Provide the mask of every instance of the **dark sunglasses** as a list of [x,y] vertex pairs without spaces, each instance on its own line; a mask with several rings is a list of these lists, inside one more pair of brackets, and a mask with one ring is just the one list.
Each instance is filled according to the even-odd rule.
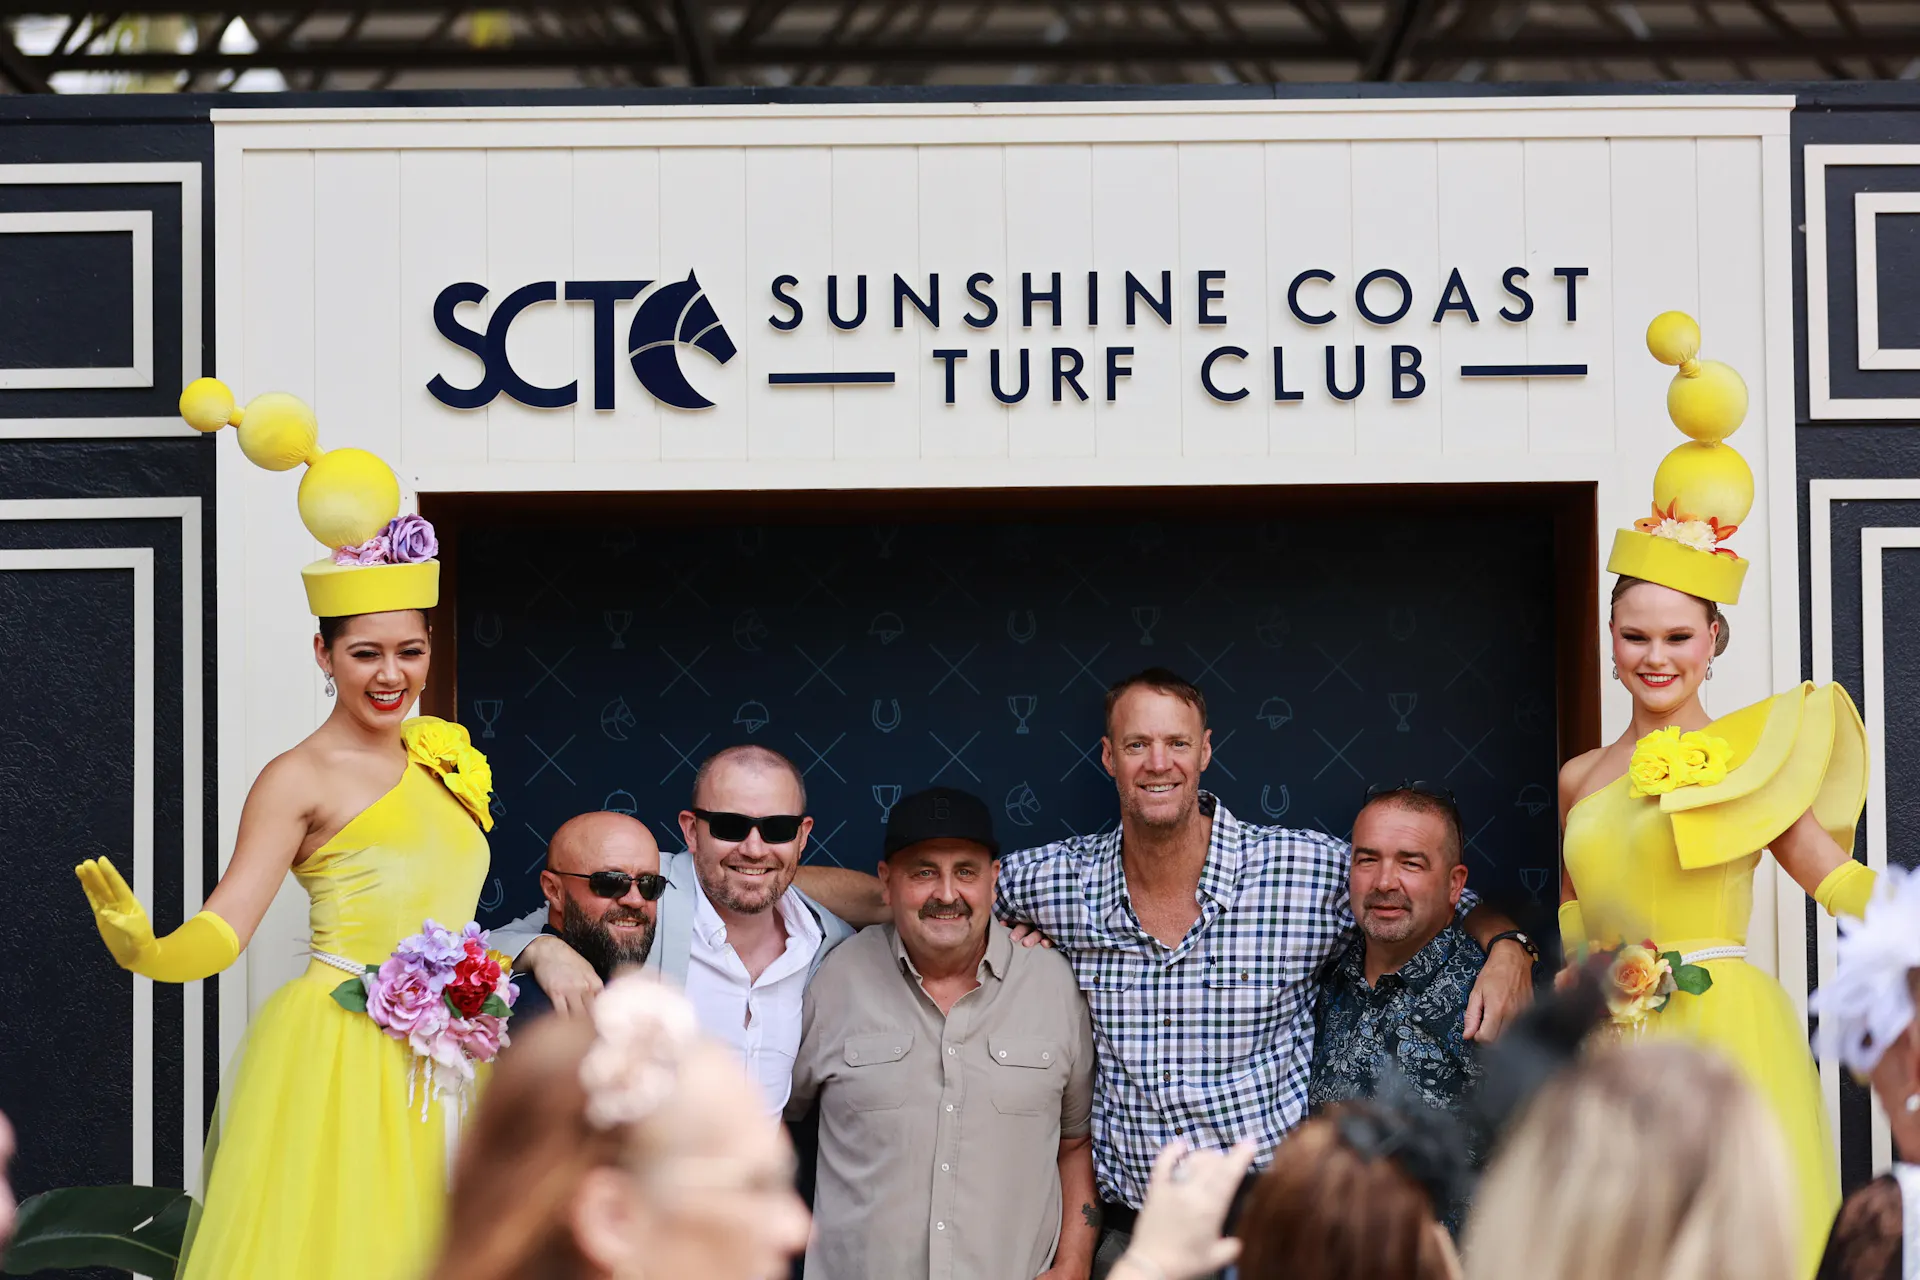
[[630,888],[637,888],[643,900],[651,902],[658,900],[670,882],[664,876],[654,873],[642,873],[635,875],[614,871],[599,871],[591,873],[576,873],[558,872],[554,874],[587,880],[590,892],[603,899],[616,900],[625,896]]
[[695,808],[693,812],[697,818],[707,823],[710,831],[716,839],[730,843],[744,842],[757,827],[766,844],[777,845],[788,843],[797,838],[804,820],[804,815],[772,815],[758,818],[737,813],[713,811]]
[[1364,801],[1369,802],[1382,796],[1408,792],[1425,796],[1442,802],[1454,811],[1454,815],[1458,820],[1458,803],[1454,792],[1442,784],[1419,780],[1405,780],[1393,784],[1379,783],[1368,786]]

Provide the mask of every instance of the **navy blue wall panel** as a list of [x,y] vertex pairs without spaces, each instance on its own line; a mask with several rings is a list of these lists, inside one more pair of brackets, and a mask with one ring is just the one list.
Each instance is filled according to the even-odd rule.
[[1396,517],[1371,508],[1332,519],[1223,522],[866,524],[464,531],[459,554],[459,716],[493,760],[499,805],[487,918],[493,922],[535,906],[546,838],[571,815],[601,807],[636,812],[672,850],[695,763],[723,745],[752,741],[780,750],[804,768],[816,825],[811,858],[869,870],[878,859],[884,814],[897,796],[938,781],[986,796],[1009,849],[1112,827],[1117,799],[1098,761],[1103,689],[1119,676],[1160,663],[1198,682],[1209,699],[1215,756],[1204,780],[1241,819],[1345,832],[1369,782],[1441,781],[1462,799],[1472,885],[1505,900],[1549,906],[1555,900],[1553,534],[1547,517]]

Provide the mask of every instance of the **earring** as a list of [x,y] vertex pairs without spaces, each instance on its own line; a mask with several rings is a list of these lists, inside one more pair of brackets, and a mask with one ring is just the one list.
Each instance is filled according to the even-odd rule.
[[1910,1095],[1905,1099],[1904,1108],[1906,1112],[1910,1114],[1920,1112],[1920,1091]]
[[325,679],[325,694],[328,698],[332,698],[336,696],[336,686],[334,678],[332,674],[328,673]]
[[1618,671],[1617,663],[1612,665],[1611,675],[1614,680],[1619,680],[1619,671]]
[[1711,680],[1713,677],[1713,669],[1712,662],[1711,659],[1707,665],[1704,679]]

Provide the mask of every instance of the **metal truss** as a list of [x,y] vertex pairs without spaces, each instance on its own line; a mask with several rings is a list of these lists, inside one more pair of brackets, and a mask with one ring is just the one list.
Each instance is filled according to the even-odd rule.
[[443,7],[428,0],[325,0],[183,11],[180,0],[119,0],[114,9],[47,19],[44,8],[0,0],[0,86],[43,92],[81,76],[90,86],[206,90],[255,86],[262,71],[297,89],[460,88],[563,86],[837,86],[979,84],[1257,84],[1297,81],[1621,81],[1882,79],[1920,77],[1920,4],[1912,0],[832,0],[554,0],[481,9]]

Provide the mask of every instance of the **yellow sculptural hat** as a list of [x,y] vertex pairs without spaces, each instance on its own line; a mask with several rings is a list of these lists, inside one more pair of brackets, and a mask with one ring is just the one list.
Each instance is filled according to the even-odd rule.
[[234,424],[243,455],[266,470],[283,471],[304,463],[307,468],[298,489],[298,510],[309,533],[334,553],[303,568],[302,577],[312,613],[322,618],[433,607],[438,601],[438,543],[430,524],[418,516],[399,516],[400,486],[391,468],[374,454],[354,448],[319,449],[317,418],[299,398],[279,392],[260,394],[241,409],[229,387],[214,378],[199,378],[187,386],[180,399],[180,415],[194,429],[209,433]]
[[1723,363],[1698,359],[1701,340],[1698,324],[1683,312],[1669,311],[1654,318],[1646,333],[1649,350],[1658,361],[1679,368],[1668,389],[1667,406],[1671,420],[1689,439],[1668,454],[1655,473],[1652,515],[1616,533],[1607,571],[1645,580],[1722,604],[1735,604],[1749,563],[1724,544],[1748,515],[1755,495],[1752,471],[1739,453],[1723,441],[1742,425],[1748,406],[1748,389],[1738,373]]

